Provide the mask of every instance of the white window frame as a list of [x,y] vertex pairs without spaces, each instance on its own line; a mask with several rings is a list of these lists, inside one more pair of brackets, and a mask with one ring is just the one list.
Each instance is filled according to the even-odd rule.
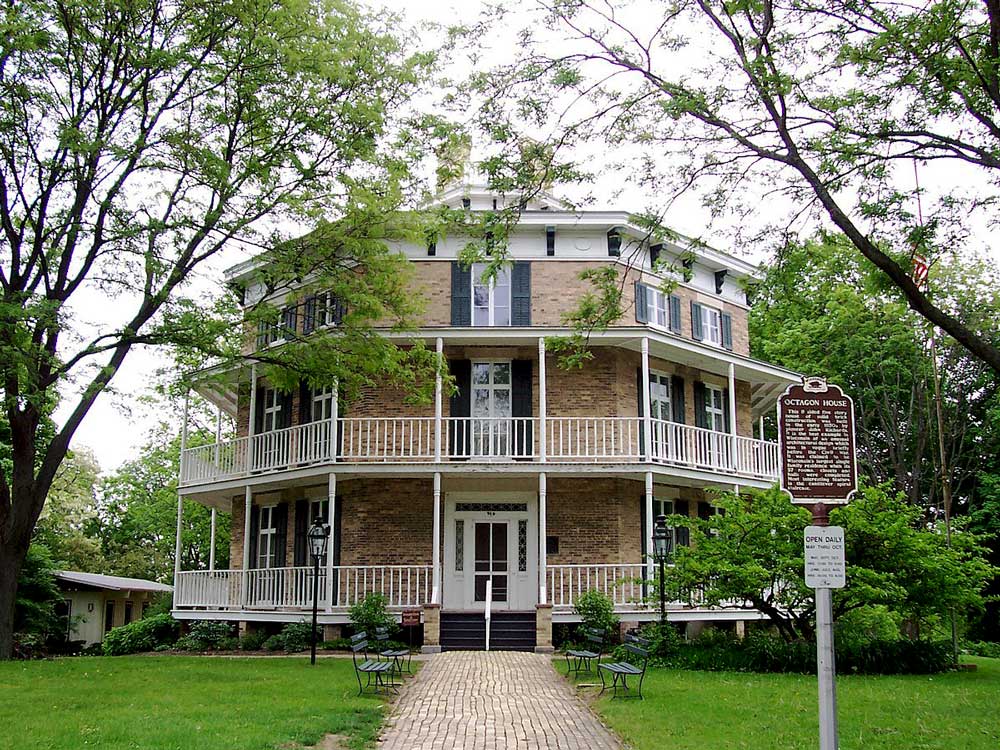
[[[261,569],[269,569],[275,567],[276,553],[275,541],[277,534],[275,514],[277,504],[259,507],[259,521],[256,568]],[[267,521],[265,526],[265,516]]]
[[[310,499],[308,501],[308,506],[307,531],[318,518],[325,526],[329,518],[329,498],[324,496]],[[319,557],[319,563],[320,567],[325,567],[327,559],[327,554],[331,554],[333,549],[333,528],[328,530],[329,536],[327,542],[327,553]],[[308,537],[306,555],[308,564],[312,566],[312,554],[309,550]]]
[[[670,516],[675,514],[675,499],[659,497],[654,496],[652,503],[653,515],[650,524],[651,534],[656,519],[659,515]],[[671,549],[677,551],[677,535],[676,528],[672,526],[667,526],[672,542]]]
[[[487,264],[477,263],[471,267],[470,301],[471,309],[471,321],[473,326],[479,326],[483,325],[491,327],[499,326],[503,327],[511,325],[512,315],[512,278],[511,269],[505,267],[498,270],[497,275],[486,285],[480,280]],[[488,322],[484,324],[476,321],[476,311],[485,309],[476,305],[476,287],[487,289],[487,316]],[[506,322],[497,322],[497,308],[506,310]],[[506,290],[506,299],[500,299],[504,286]],[[498,284],[498,280],[506,283]],[[498,305],[498,301],[506,303]],[[498,295],[498,285],[501,291]]]
[[670,295],[664,293],[655,287],[646,285],[647,313],[647,321],[652,326],[666,330],[670,330]]
[[[708,429],[717,432],[723,433],[727,432],[725,423],[726,419],[725,413],[727,406],[725,402],[723,389],[716,386],[705,384],[705,403],[706,419],[708,423]],[[715,405],[716,395],[718,398],[719,407]]]
[[314,308],[313,331],[330,326],[336,326],[336,322],[332,316],[336,306],[336,301],[332,292],[328,290],[314,295]]
[[[506,359],[492,359],[471,361],[470,384],[470,415],[472,422],[472,454],[479,456],[484,455],[488,456],[507,455],[512,451],[511,438],[511,425],[513,406],[513,373],[512,360]],[[476,404],[475,391],[484,389],[489,390],[488,415],[476,415],[475,410]],[[496,414],[496,392],[505,390],[508,394],[508,414]],[[477,365],[489,365],[489,382],[485,384],[475,382],[475,372]],[[499,365],[506,365],[508,372],[508,382],[504,384],[495,383],[495,368]]]
[[261,434],[275,431],[280,428],[277,425],[281,415],[282,405],[277,389],[271,388],[264,388],[263,395],[263,409],[261,427]]
[[702,323],[703,341],[713,346],[722,347],[722,312],[717,308],[702,305]]
[[[672,405],[673,400],[672,383],[671,375],[660,371],[649,370],[650,386],[650,403],[648,407],[652,418],[671,422],[673,414]],[[664,401],[660,398],[654,398],[654,384],[660,387],[664,387],[666,391],[666,414],[664,417],[663,410]],[[654,413],[653,405],[654,400],[658,406]]]
[[317,422],[332,420],[334,397],[334,387],[319,388],[321,389],[310,388],[310,416],[312,422]]

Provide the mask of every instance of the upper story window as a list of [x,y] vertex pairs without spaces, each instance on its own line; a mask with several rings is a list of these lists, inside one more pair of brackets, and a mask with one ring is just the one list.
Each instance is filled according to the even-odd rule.
[[306,298],[303,303],[304,312],[303,317],[303,333],[309,333],[321,327],[340,324],[344,314],[343,305],[331,292],[327,291]]
[[705,385],[705,409],[707,421],[707,428],[719,432],[727,432],[726,417],[726,409],[725,396],[722,388]]
[[283,418],[282,413],[283,401],[276,389],[266,388],[262,392],[263,400],[262,420],[260,432],[268,432],[280,429],[283,425]]
[[288,306],[281,310],[278,321],[274,322],[262,321],[258,322],[257,348],[263,348],[271,344],[287,340],[293,337],[297,328],[297,306]]
[[510,269],[504,268],[499,270],[492,281],[484,281],[482,275],[486,268],[486,264],[474,264],[472,268],[472,300],[473,326],[509,326],[511,322],[511,292]]
[[261,569],[276,567],[277,559],[277,506],[261,506],[260,511],[260,525],[258,538],[256,567]]
[[335,393],[332,387],[316,389],[310,389],[311,408],[310,413],[312,422],[326,421],[332,418],[333,414],[333,408],[335,401]]
[[502,266],[492,281],[485,281],[482,277],[487,264],[474,264],[471,269],[454,260],[451,269],[451,322],[453,326],[531,326],[531,262],[517,261],[510,266]]
[[697,340],[716,346],[732,350],[732,316],[719,309],[691,301],[692,337]]
[[650,372],[650,414],[653,419],[671,420],[673,413],[671,403],[671,376],[660,373]]
[[680,306],[680,298],[673,294],[664,294],[659,288],[636,281],[635,288],[636,294],[635,309],[637,322],[650,324],[677,333],[681,333]]

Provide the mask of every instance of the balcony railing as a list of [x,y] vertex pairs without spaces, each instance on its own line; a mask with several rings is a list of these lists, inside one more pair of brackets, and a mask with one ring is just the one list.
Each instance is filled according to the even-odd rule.
[[[284,610],[291,609],[309,610],[312,606],[314,575],[312,567],[287,567],[251,570],[183,571],[176,575],[173,605],[179,609]],[[322,608],[343,610],[361,601],[368,593],[379,593],[385,596],[390,607],[398,608],[421,606],[431,600],[431,565],[392,565],[388,566],[333,566],[330,579],[324,566],[319,570],[319,603]]]
[[[450,417],[441,419],[440,434],[434,417],[380,418],[340,418],[335,434],[332,421],[312,423],[186,449],[182,454],[180,484],[184,486],[233,479],[326,463],[424,463],[440,461],[539,461],[542,457],[551,462],[633,463],[646,461],[644,447],[646,423],[642,417],[547,417],[543,442],[539,417],[489,418]],[[659,463],[769,481],[778,477],[777,444],[656,419],[650,421],[650,462]]]

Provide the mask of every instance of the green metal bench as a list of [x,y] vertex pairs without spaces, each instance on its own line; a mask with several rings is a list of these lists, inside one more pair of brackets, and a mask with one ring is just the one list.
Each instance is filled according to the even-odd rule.
[[401,677],[404,671],[408,674],[412,675],[411,663],[412,657],[412,653],[410,649],[395,649],[383,648],[389,640],[389,632],[387,628],[381,627],[376,629],[375,638],[380,656],[388,661],[392,664],[391,676],[398,675]]
[[604,673],[606,672],[612,676],[613,697],[618,697],[618,691],[621,686],[623,693],[623,697],[629,697],[629,687],[627,681],[628,677],[638,677],[637,697],[643,699],[641,690],[649,659],[648,640],[633,636],[628,636],[624,646],[626,650],[637,657],[634,661],[639,662],[641,659],[641,668],[629,662],[615,662],[600,664],[598,666],[602,684],[601,694],[607,689]]
[[602,630],[594,628],[587,628],[584,632],[592,650],[588,649],[571,649],[566,651],[567,675],[571,672],[578,675],[582,672],[593,673],[591,662],[595,660],[600,666],[600,660],[604,652],[606,636]]
[[[391,680],[392,662],[368,658],[368,642],[366,633],[362,631],[351,637],[351,644],[352,656],[355,672],[359,685],[359,695],[363,694],[365,690],[371,688],[374,693],[384,692],[387,696],[394,687]],[[362,674],[366,675],[367,682],[362,685]],[[391,679],[386,681],[386,675]]]

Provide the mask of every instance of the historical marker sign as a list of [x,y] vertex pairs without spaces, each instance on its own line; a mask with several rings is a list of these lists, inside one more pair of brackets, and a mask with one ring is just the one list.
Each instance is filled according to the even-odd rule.
[[417,609],[404,609],[401,614],[401,626],[406,627],[420,626],[421,610]]
[[790,386],[778,400],[779,439],[781,462],[781,488],[791,496],[793,503],[813,505],[819,503],[846,504],[857,489],[853,401],[838,386],[827,384],[823,378],[806,378],[802,384]]
[[846,584],[845,541],[844,528],[836,526],[807,526],[804,533],[805,579],[808,588],[843,588]]

